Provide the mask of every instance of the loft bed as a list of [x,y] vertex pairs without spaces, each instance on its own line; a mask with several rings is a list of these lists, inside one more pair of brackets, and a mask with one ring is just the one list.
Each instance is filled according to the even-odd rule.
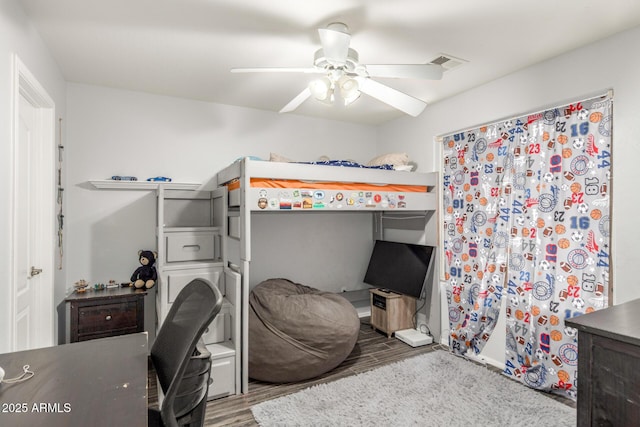
[[[242,391],[248,390],[248,329],[251,253],[252,215],[272,214],[279,215],[310,215],[321,212],[328,214],[332,212],[370,212],[374,217],[375,224],[371,241],[385,238],[385,229],[398,229],[424,233],[427,221],[437,211],[438,201],[436,191],[438,180],[438,173],[420,173],[387,168],[341,167],[330,164],[313,164],[267,161],[242,158],[217,173],[217,186],[228,189],[228,224],[224,250],[228,266],[242,276],[241,314],[242,344]],[[369,305],[368,289],[342,294],[353,302],[361,316],[368,315]]]
[[[434,190],[437,184],[437,175],[421,173],[361,167],[343,167],[323,164],[289,163],[254,160],[246,158],[235,162],[218,173],[217,180],[218,186],[226,185],[229,191],[229,206],[242,206],[250,211],[273,210],[358,210],[365,209],[378,211],[403,210],[422,211],[435,210],[437,202]],[[305,198],[311,199],[311,204],[304,204]],[[266,199],[267,204],[260,204],[261,199]]]
[[[438,178],[436,173],[421,173],[361,167],[341,167],[317,164],[274,162],[242,158],[217,173],[217,185],[228,189],[228,236],[238,241],[240,247],[235,262],[251,261],[251,212],[277,212],[281,213],[300,212],[358,212],[369,211],[378,214],[379,232],[373,237],[383,239],[384,222],[391,223],[394,218],[414,217],[418,214],[428,218],[438,208],[436,189]],[[233,263],[235,251],[231,250],[229,259]]]

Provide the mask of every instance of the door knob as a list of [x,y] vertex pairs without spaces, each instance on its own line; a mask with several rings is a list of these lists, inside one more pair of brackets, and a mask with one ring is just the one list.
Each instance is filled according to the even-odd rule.
[[31,268],[30,274],[32,277],[40,274],[44,270],[36,268],[33,265]]

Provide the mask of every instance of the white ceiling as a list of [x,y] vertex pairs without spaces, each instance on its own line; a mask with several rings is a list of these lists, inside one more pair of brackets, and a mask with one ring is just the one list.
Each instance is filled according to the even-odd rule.
[[[441,81],[378,79],[384,83],[430,103],[434,102],[618,32],[640,25],[640,0],[626,0],[294,0],[21,0],[59,66],[65,79],[70,81],[274,111],[278,111],[303,89],[312,77],[302,74],[231,74],[232,67],[307,67],[312,65],[314,52],[320,47],[317,29],[335,21],[346,22],[352,35],[351,47],[358,51],[361,63],[380,64],[427,63],[443,53],[470,61],[461,67],[446,72]],[[376,125],[404,115],[376,100],[364,96],[347,108],[326,107],[311,98],[294,113]]]

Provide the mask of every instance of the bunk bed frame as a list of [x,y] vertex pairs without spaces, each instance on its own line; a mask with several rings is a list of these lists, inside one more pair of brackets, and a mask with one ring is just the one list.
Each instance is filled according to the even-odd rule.
[[[244,158],[219,171],[217,175],[217,185],[228,189],[227,223],[225,241],[227,267],[241,275],[240,297],[241,325],[241,393],[248,392],[248,325],[251,253],[251,216],[263,212],[277,212],[283,214],[308,214],[312,212],[371,212],[375,219],[372,240],[384,238],[385,229],[415,230],[424,232],[427,221],[437,211],[438,201],[437,192],[438,174],[351,167],[261,161]],[[368,308],[369,297],[367,291],[366,302]]]

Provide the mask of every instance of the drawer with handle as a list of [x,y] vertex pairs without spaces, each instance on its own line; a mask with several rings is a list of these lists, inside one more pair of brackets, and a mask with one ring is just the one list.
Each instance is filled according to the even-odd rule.
[[67,297],[67,342],[75,342],[139,332],[143,332],[145,328],[145,299],[149,292],[143,289],[137,290],[127,288],[117,288],[79,293],[74,292]]
[[137,321],[138,317],[136,300],[114,303],[80,307],[78,309],[78,335],[108,332],[132,328],[137,328]]
[[217,259],[216,248],[218,245],[216,241],[216,233],[208,231],[200,232],[184,232],[166,233],[166,262],[196,261],[213,260]]

